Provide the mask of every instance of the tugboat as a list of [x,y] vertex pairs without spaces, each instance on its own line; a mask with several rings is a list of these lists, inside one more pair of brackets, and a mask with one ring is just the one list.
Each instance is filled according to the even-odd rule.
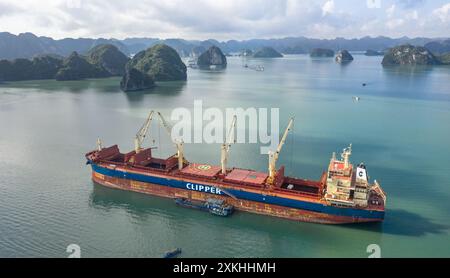
[[229,205],[223,200],[210,198],[205,201],[207,202],[200,202],[183,198],[178,198],[174,200],[176,204],[183,207],[191,208],[209,212],[214,215],[222,216],[226,217],[232,214],[234,210],[233,206]]

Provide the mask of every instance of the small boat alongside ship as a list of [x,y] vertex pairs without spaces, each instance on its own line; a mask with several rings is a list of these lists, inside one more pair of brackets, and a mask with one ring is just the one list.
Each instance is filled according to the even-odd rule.
[[224,200],[216,199],[211,198],[206,200],[206,202],[191,200],[183,198],[175,198],[175,203],[180,206],[199,210],[206,211],[214,215],[221,216],[228,216],[232,214],[234,210],[233,206],[227,204]]
[[383,221],[385,213],[386,195],[377,181],[371,183],[365,165],[361,163],[355,166],[350,163],[350,157],[352,153],[352,145],[344,149],[339,160],[334,152],[327,169],[317,181],[285,176],[285,167],[276,168],[276,163],[289,132],[293,125],[293,119],[290,120],[276,151],[269,153],[269,162],[268,173],[247,169],[226,167],[231,146],[235,142],[233,133],[236,126],[236,116],[233,120],[225,142],[221,148],[221,165],[188,162],[185,158],[183,141],[173,140],[178,152],[166,159],[154,157],[151,148],[143,148],[142,144],[154,116],[159,116],[160,122],[167,132],[171,133],[171,127],[159,112],[151,111],[146,121],[135,136],[135,150],[125,153],[120,152],[118,146],[104,147],[98,138],[97,149],[89,152],[85,156],[92,169],[92,180],[101,185],[112,188],[175,199],[179,205],[195,208],[208,208],[209,212],[219,215],[237,210],[307,222],[330,224],[339,224]]

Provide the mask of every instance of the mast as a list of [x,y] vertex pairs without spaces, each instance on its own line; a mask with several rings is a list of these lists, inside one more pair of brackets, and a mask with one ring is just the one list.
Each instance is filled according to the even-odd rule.
[[350,162],[349,163],[349,158],[352,153],[352,144],[350,144],[349,147],[345,148],[342,153],[341,156],[344,162],[344,166],[346,170],[349,166]]
[[[184,161],[184,149],[183,147],[184,143],[182,140],[178,140],[172,139],[172,140],[175,145],[177,149],[178,167],[180,171],[183,167]],[[166,130],[170,138],[171,136],[172,127],[171,126],[165,119],[160,112],[157,112],[158,115],[161,123]]]
[[222,174],[226,175],[226,167],[229,155],[230,148],[232,143],[235,143],[234,136],[234,131],[236,124],[237,117],[234,114],[233,119],[230,128],[228,132],[228,137],[227,137],[225,142],[222,144],[221,149],[221,160]]
[[149,114],[146,120],[143,125],[139,130],[136,135],[135,140],[135,152],[138,153],[139,153],[142,148],[142,143],[146,136],[150,125],[151,125],[152,120],[154,112],[152,109]]
[[269,151],[268,156],[269,154],[269,173],[268,184],[272,184],[274,180],[276,172],[276,163],[279,157],[279,155],[286,140],[288,133],[292,128],[294,118],[291,118],[286,129],[280,142],[275,152]]

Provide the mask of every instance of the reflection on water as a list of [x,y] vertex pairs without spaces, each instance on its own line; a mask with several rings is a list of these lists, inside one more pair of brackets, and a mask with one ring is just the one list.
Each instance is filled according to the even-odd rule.
[[120,81],[120,77],[110,77],[112,78],[92,79],[88,79],[80,81],[67,81],[45,80],[37,80],[14,82],[9,82],[4,84],[11,88],[26,89],[33,89],[52,92],[63,91],[75,93],[78,93],[90,90],[94,90],[100,92],[105,92],[110,93],[117,92],[121,92],[119,87]]
[[180,94],[184,89],[186,85],[186,81],[173,81],[169,82],[157,82],[155,87],[146,90],[140,91],[125,92],[127,98],[130,103],[142,101],[147,95],[157,95],[157,94],[165,96],[176,96]]
[[313,63],[322,64],[334,63],[334,61],[333,57],[311,57],[310,61]]
[[353,229],[357,229],[374,232],[381,232],[385,234],[414,237],[423,237],[432,234],[446,234],[450,226],[433,222],[429,219],[417,213],[409,212],[402,209],[388,209],[386,212],[386,220],[382,223],[374,223],[352,224],[343,226]]
[[105,187],[96,183],[92,182],[92,185],[87,185],[94,187],[90,196],[90,203],[94,208],[108,210],[117,208],[121,208],[125,209],[129,212],[138,215],[142,215],[156,211],[162,207],[167,205],[169,199],[164,199],[148,195],[115,189]]
[[407,66],[403,65],[398,65],[400,66],[383,66],[383,72],[387,78],[409,77],[424,77],[424,74],[427,74],[432,72],[436,66],[424,65]]
[[198,69],[199,70],[203,72],[218,73],[222,72],[222,73],[226,71],[227,67],[225,64],[225,66],[221,65],[212,65],[210,66],[199,66]]
[[383,232],[395,235],[403,235],[417,237],[422,237],[426,236],[430,234],[447,234],[450,227],[447,223],[447,225],[436,223],[425,217],[416,213],[410,212],[406,210],[400,209],[394,209],[388,211],[386,218],[386,222],[383,228]]

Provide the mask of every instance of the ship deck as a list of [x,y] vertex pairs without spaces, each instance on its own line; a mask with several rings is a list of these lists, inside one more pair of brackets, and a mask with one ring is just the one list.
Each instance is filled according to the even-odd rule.
[[213,186],[218,186],[225,189],[243,190],[248,192],[263,193],[268,195],[277,196],[326,204],[322,197],[323,187],[325,183],[326,177],[324,172],[321,179],[317,181],[288,177],[284,177],[284,167],[281,167],[273,184],[267,184],[267,173],[246,169],[236,168],[227,169],[226,174],[221,174],[221,167],[216,165],[193,163],[186,163],[180,171],[178,168],[177,158],[174,156],[164,159],[155,158],[151,156],[151,149],[147,149],[142,151],[137,154],[134,151],[126,154],[120,153],[117,144],[111,147],[102,149],[101,151],[94,151],[85,155],[88,159],[93,161],[97,164],[107,168],[132,173],[141,174],[163,178],[168,178]]

